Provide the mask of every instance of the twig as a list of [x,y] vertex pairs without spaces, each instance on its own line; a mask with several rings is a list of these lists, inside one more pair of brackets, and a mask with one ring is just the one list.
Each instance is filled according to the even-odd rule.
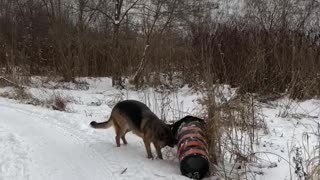
[[123,174],[127,171],[127,168],[125,168],[120,174],[122,175]]
[[157,174],[154,173],[155,176],[161,177],[165,178],[166,176],[161,175]]

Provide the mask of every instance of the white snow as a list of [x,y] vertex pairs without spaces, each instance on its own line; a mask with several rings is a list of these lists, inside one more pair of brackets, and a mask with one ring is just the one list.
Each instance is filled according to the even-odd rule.
[[312,155],[314,149],[319,145],[320,135],[318,131],[318,123],[320,123],[320,100],[309,100],[302,102],[297,102],[287,99],[282,99],[272,103],[274,104],[270,107],[264,107],[262,110],[263,115],[268,126],[269,134],[265,135],[261,135],[261,143],[258,148],[260,152],[263,152],[260,157],[272,162],[276,162],[278,167],[265,172],[264,176],[260,176],[258,179],[266,180],[271,179],[277,179],[281,180],[288,179],[297,179],[297,177],[294,173],[295,165],[292,158],[296,156],[296,148],[301,148],[302,152],[301,156],[304,160],[304,163],[316,156]]
[[[145,103],[160,117],[166,117],[167,120],[178,119],[188,114],[197,115],[201,110],[197,100],[201,94],[194,93],[187,87],[180,88],[175,93],[159,93],[150,88],[141,91],[123,90],[117,90],[111,87],[111,82],[110,78],[80,79],[88,83],[88,88],[80,88],[71,83],[57,84],[53,82],[42,82],[37,78],[33,78],[33,85],[27,90],[35,97],[44,101],[57,94],[68,98],[69,102],[66,112],[55,111],[44,107],[23,104],[16,101],[0,97],[0,180],[23,179],[37,180],[48,179],[78,179],[112,179],[139,179],[143,180],[152,179],[188,179],[180,174],[179,165],[175,156],[175,149],[167,148],[163,150],[164,160],[155,159],[151,160],[147,159],[142,139],[130,133],[127,135],[128,145],[117,148],[114,139],[115,134],[113,128],[106,130],[96,130],[89,127],[91,120],[102,121],[107,119],[114,104],[122,99],[136,99]],[[272,179],[276,180],[295,179],[293,158],[295,147],[308,147],[311,155],[312,149],[318,144],[318,137],[312,133],[317,132],[317,124],[320,120],[320,100],[310,100],[303,102],[295,102],[288,99],[282,99],[262,106],[259,116],[263,117],[267,124],[269,132],[268,134],[260,133],[258,138],[260,143],[255,148],[260,158],[258,163],[249,164],[249,179],[267,180]],[[0,88],[0,93],[6,92],[10,93],[13,88]],[[224,88],[227,101],[233,93]],[[308,135],[308,144],[306,144],[306,135]],[[305,152],[302,158],[307,159]],[[164,108],[161,104],[167,104]],[[208,179],[216,179],[212,177]]]
[[[117,94],[122,93],[114,89],[110,88],[111,83],[108,79],[102,82],[96,81],[89,86],[94,90],[83,91],[79,90],[54,90],[46,89],[44,94],[43,90],[36,88],[30,88],[29,90],[33,95],[43,99],[49,98],[52,94],[58,92],[63,95],[70,96],[72,95],[73,101],[69,107],[70,112],[64,112],[54,111],[46,108],[23,104],[19,104],[14,100],[0,98],[0,165],[1,169],[0,180],[15,179],[26,179],[37,180],[50,179],[54,180],[59,179],[77,180],[82,179],[88,179],[92,180],[97,179],[188,179],[180,174],[178,163],[175,159],[169,157],[164,160],[155,159],[151,160],[147,159],[142,139],[129,133],[127,139],[129,144],[118,148],[116,147],[114,138],[115,134],[113,128],[99,131],[93,129],[88,126],[91,120],[104,121],[111,111],[110,107],[119,100]],[[129,92],[125,96],[148,101],[148,98],[144,92],[133,94]],[[151,106],[156,106],[158,103],[150,103]],[[101,106],[95,104],[101,101]]]
[[0,125],[0,179],[18,179],[16,180],[24,179],[28,179],[28,169],[27,162],[29,161],[28,156],[28,148],[21,140],[17,135],[9,131],[4,127]]

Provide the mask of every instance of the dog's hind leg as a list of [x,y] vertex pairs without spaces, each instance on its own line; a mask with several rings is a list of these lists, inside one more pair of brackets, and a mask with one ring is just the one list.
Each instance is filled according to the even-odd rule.
[[116,137],[115,138],[117,147],[120,147],[120,138],[122,137],[121,130],[120,126],[116,123],[114,121],[114,127],[116,135]]
[[121,137],[122,140],[125,145],[128,144],[126,139],[124,135],[123,137]]
[[130,131],[131,130],[126,129],[128,130],[125,130],[125,132],[122,136],[121,138],[124,144],[128,144],[126,138],[125,137],[126,133]]
[[154,145],[157,153],[157,155],[159,159],[163,159],[161,149],[158,143],[159,142],[153,142]]
[[143,139],[147,153],[147,158],[151,159],[152,158],[153,158],[151,150],[151,142],[149,138],[145,137]]

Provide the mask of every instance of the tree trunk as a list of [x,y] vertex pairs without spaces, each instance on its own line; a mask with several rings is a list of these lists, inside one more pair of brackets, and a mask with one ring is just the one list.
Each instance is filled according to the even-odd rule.
[[130,83],[134,83],[137,89],[138,87],[139,89],[140,84],[139,80],[140,80],[142,73],[147,63],[146,54],[148,49],[150,45],[147,41],[147,45],[146,43],[143,54],[141,58],[140,64],[139,67],[134,75],[132,79],[133,79],[133,82]]
[[114,23],[113,42],[113,48],[111,53],[113,54],[111,58],[112,60],[112,68],[113,72],[112,81],[112,86],[121,87],[123,87],[121,76],[121,64],[119,56],[121,52],[121,50],[119,44],[119,40],[120,22],[120,17],[122,4],[122,0],[115,0],[115,16]]

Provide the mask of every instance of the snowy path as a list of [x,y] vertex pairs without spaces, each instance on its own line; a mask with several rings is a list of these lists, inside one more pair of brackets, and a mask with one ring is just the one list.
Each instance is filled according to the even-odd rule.
[[120,148],[116,148],[113,141],[114,133],[112,128],[106,132],[93,132],[87,129],[86,131],[82,130],[76,126],[66,122],[66,119],[61,119],[61,115],[53,111],[35,108],[32,106],[15,104],[4,101],[0,101],[0,142],[5,137],[4,142],[11,143],[1,146],[6,146],[7,152],[0,148],[0,180],[23,179],[41,180],[44,179],[66,179],[70,180],[75,179],[79,180],[114,179],[187,179],[181,176],[177,164],[169,160],[148,160],[145,156],[145,151],[139,139],[132,135],[128,136],[129,145]]
[[23,142],[20,141],[18,136],[10,132],[6,129],[4,127],[0,126],[0,175],[0,179],[14,179],[18,180],[23,179],[28,179],[28,176],[25,162],[29,159],[27,159],[26,149],[27,147],[23,145],[22,146]]
[[[106,177],[109,179],[114,179],[112,174],[108,168],[108,163],[98,154],[87,146],[86,140],[76,137],[71,133],[48,123],[43,122],[39,117],[29,115],[20,111],[19,113],[14,109],[0,105],[0,124],[7,129],[19,135],[21,139],[29,145],[29,149],[25,149],[28,156],[32,161],[29,164],[30,167],[24,167],[30,169],[30,179],[102,179]],[[29,174],[25,174],[26,179]]]

